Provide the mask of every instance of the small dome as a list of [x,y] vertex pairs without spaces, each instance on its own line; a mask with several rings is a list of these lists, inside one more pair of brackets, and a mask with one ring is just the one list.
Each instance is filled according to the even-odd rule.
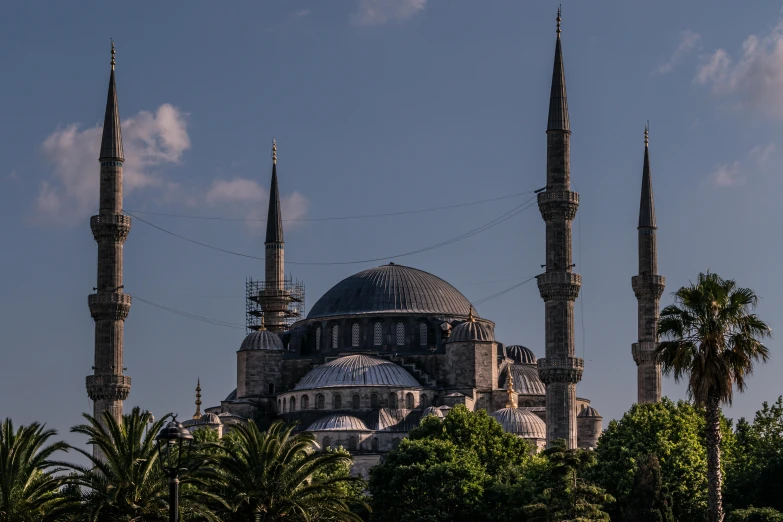
[[473,320],[468,320],[454,327],[448,341],[449,342],[482,341],[494,342],[494,332],[492,326],[487,323]]
[[331,387],[380,386],[390,386],[406,388],[420,388],[421,384],[409,373],[402,367],[383,359],[362,355],[349,355],[334,360],[315,368],[303,377],[293,390],[317,389]]
[[511,345],[505,347],[505,355],[509,358],[513,360],[515,364],[528,364],[533,365],[537,364],[537,359],[534,353],[529,349],[521,345]]
[[600,414],[595,408],[588,406],[578,413],[577,418],[603,418]]
[[202,416],[199,422],[202,424],[222,424],[222,422],[219,417],[219,416],[213,413],[206,413],[202,415]]
[[285,350],[282,341],[278,335],[267,330],[259,330],[249,333],[241,344],[240,351],[259,350]]
[[[537,367],[530,365],[517,365],[515,364],[510,366],[514,382],[514,390],[521,395],[545,395],[546,389],[544,384],[540,379]],[[508,376],[506,368],[499,373],[499,387],[502,389],[507,389],[507,380]]]
[[309,426],[308,431],[369,431],[367,425],[360,419],[351,415],[339,414],[334,414],[321,418]]
[[524,408],[504,408],[489,414],[500,423],[505,431],[524,438],[537,439],[546,439],[546,424],[537,415]]
[[436,407],[431,406],[424,409],[421,416],[423,418],[427,416],[432,415],[439,418],[444,418],[444,414],[443,413],[440,409]]

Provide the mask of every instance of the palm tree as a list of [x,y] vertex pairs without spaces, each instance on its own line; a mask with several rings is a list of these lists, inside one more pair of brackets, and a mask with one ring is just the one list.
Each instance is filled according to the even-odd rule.
[[[78,447],[70,447],[88,459],[89,466],[74,464],[69,465],[75,472],[68,479],[69,484],[82,490],[82,504],[78,510],[74,510],[74,520],[89,522],[119,521],[128,522],[155,522],[168,520],[168,482],[158,462],[159,458],[154,438],[171,415],[167,415],[152,424],[150,414],[136,407],[119,422],[107,412],[102,413],[101,422],[91,415],[83,414],[88,423],[73,427],[70,431],[85,435],[89,438],[87,443],[99,449],[101,456],[94,456],[92,452]],[[200,516],[207,520],[216,520],[211,513],[192,499],[184,497],[180,507],[184,515]]]
[[275,423],[265,432],[261,432],[252,420],[246,425],[238,425],[222,442],[209,445],[216,453],[206,456],[213,469],[202,469],[201,476],[205,484],[209,484],[214,495],[222,500],[226,507],[223,520],[227,522],[254,520],[258,522],[334,520],[349,522],[361,522],[361,517],[351,511],[351,498],[343,486],[357,480],[343,474],[323,473],[336,465],[348,466],[351,462],[350,456],[343,452],[318,452],[314,435],[307,433],[293,434],[294,426],[286,426],[280,422]]
[[53,453],[67,450],[67,446],[63,441],[47,445],[47,441],[57,433],[53,430],[46,430],[43,425],[36,422],[26,426],[21,426],[15,431],[11,419],[5,419],[0,427],[0,522],[45,522],[54,521],[67,502],[60,492],[62,482],[56,474],[63,470],[50,460]]
[[771,329],[752,312],[759,299],[752,290],[738,287],[734,280],[725,280],[710,272],[699,274],[697,283],[679,289],[675,294],[675,303],[661,311],[658,333],[664,339],[656,351],[665,375],[673,374],[675,382],[687,379],[689,394],[696,404],[704,407],[706,412],[706,439],[708,455],[708,522],[721,522],[723,518],[722,499],[720,404],[731,404],[735,387],[740,392],[745,390],[747,377],[752,373],[754,361],[766,362],[769,355],[768,348],[759,340],[770,336]]

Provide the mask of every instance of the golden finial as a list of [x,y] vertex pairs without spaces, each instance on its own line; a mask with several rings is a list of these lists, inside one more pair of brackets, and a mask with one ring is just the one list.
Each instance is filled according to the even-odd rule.
[[649,144],[649,120],[648,120],[645,126],[644,136],[645,144],[646,148]]
[[276,141],[274,138],[273,141],[272,154],[273,164],[276,164],[277,156]]
[[507,367],[508,372],[507,381],[507,389],[508,401],[505,408],[516,408],[517,406],[515,395],[514,386],[513,376],[511,370],[512,365],[509,364]]
[[558,9],[557,18],[557,30],[558,38],[561,32],[561,11],[562,5],[559,5]]
[[202,415],[201,412],[200,407],[202,403],[201,399],[201,395],[200,378],[198,378],[196,392],[196,402],[195,400],[196,407],[196,411],[194,415],[193,414],[193,419],[196,420],[200,419]]
[[115,58],[115,53],[116,53],[115,49],[115,45],[112,38],[111,43],[111,65],[113,71],[116,63]]
[[258,331],[262,331],[266,330],[265,325],[264,316],[263,312],[260,316],[260,324],[257,330]]
[[470,307],[468,319],[469,322],[475,322],[475,318],[473,314],[473,309],[472,304]]

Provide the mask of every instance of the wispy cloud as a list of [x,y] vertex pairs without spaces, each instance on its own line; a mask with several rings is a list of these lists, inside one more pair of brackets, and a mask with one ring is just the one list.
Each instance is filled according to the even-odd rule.
[[700,34],[690,30],[686,30],[681,33],[679,45],[668,59],[657,66],[654,72],[658,74],[665,74],[671,72],[675,67],[681,63],[683,59],[693,52],[699,50],[702,44],[702,39]]
[[710,87],[713,94],[717,96],[733,96],[740,106],[758,108],[777,117],[783,117],[783,22],[779,21],[767,34],[751,34],[746,38],[737,54],[733,57],[723,49],[718,49],[707,56],[697,70],[694,82]]
[[[55,130],[42,144],[43,151],[53,167],[53,174],[41,183],[36,203],[38,220],[45,223],[73,224],[84,219],[94,211],[98,204],[99,172],[98,160],[102,130],[101,126],[83,129],[77,122]],[[164,190],[171,187],[154,172],[154,167],[179,162],[184,151],[190,147],[190,141],[187,131],[187,115],[170,104],[163,104],[154,113],[142,111],[122,123],[124,153],[126,158],[123,171],[125,194],[148,187],[154,187]]]
[[729,164],[719,164],[715,166],[709,177],[715,187],[720,188],[724,188],[744,185],[748,178],[747,173],[754,170],[763,170],[769,163],[770,159],[777,147],[773,141],[765,145],[756,145],[749,151],[746,160],[742,161],[735,161]]
[[771,155],[775,151],[776,147],[775,143],[771,142],[765,146],[759,145],[753,147],[749,153],[749,159],[761,167],[765,167],[768,163]]
[[357,11],[352,15],[352,20],[355,25],[365,26],[382,25],[388,22],[403,22],[419,14],[426,6],[427,0],[359,0]]
[[709,175],[715,187],[723,188],[741,185],[745,183],[746,177],[740,173],[740,163],[736,161],[730,164],[719,164],[714,167],[713,172]]

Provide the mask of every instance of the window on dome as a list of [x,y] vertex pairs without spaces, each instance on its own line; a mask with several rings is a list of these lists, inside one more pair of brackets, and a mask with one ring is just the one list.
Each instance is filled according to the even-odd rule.
[[273,395],[275,391],[275,388],[274,383],[269,383],[268,388],[268,393],[271,395]]
[[322,446],[324,449],[329,448],[331,448],[332,444],[332,442],[331,437],[327,437],[329,436],[325,437],[324,437],[323,441]]
[[398,406],[398,402],[396,393],[390,393],[388,399],[389,404],[389,408],[396,409]]
[[321,345],[321,328],[320,326],[316,328],[315,337],[315,349],[316,351],[320,351]]
[[337,325],[332,326],[332,347],[333,349],[337,349],[339,344],[339,330]]
[[371,408],[378,408],[378,394],[376,393],[372,393],[370,399],[370,404]]
[[303,395],[301,401],[302,399],[302,409],[305,410],[309,409],[309,396],[307,395]]
[[341,395],[337,394],[333,396],[333,409],[341,409],[342,407],[342,399]]
[[352,326],[352,337],[351,335],[352,343],[352,347],[357,347],[359,346],[360,338],[360,328],[358,323],[354,323]]
[[325,409],[325,398],[323,394],[318,394],[316,397],[316,409],[322,410]]
[[380,346],[382,343],[382,326],[380,322],[375,322],[373,329],[373,338],[374,338],[373,342],[374,346]]
[[407,410],[408,409],[413,409],[414,407],[414,398],[413,394],[409,392],[406,395],[405,401]]
[[428,331],[427,324],[423,322],[419,324],[419,343],[421,347],[426,347],[428,343],[427,335]]
[[398,322],[396,326],[396,346],[405,346],[405,328],[403,322]]
[[277,403],[278,405],[278,410],[279,412],[282,411],[282,403],[281,399],[278,399]]
[[355,409],[360,409],[360,395],[356,394],[352,396],[352,408]]
[[427,407],[429,404],[429,399],[427,395],[426,394],[422,394],[420,398],[420,405],[423,407]]
[[295,397],[291,397],[290,400],[290,410],[291,412],[295,412],[296,410],[296,401]]
[[347,445],[349,450],[357,450],[357,438],[354,436],[352,436],[348,438]]
[[287,407],[287,399],[283,399],[282,404],[282,412],[285,413],[286,413]]

